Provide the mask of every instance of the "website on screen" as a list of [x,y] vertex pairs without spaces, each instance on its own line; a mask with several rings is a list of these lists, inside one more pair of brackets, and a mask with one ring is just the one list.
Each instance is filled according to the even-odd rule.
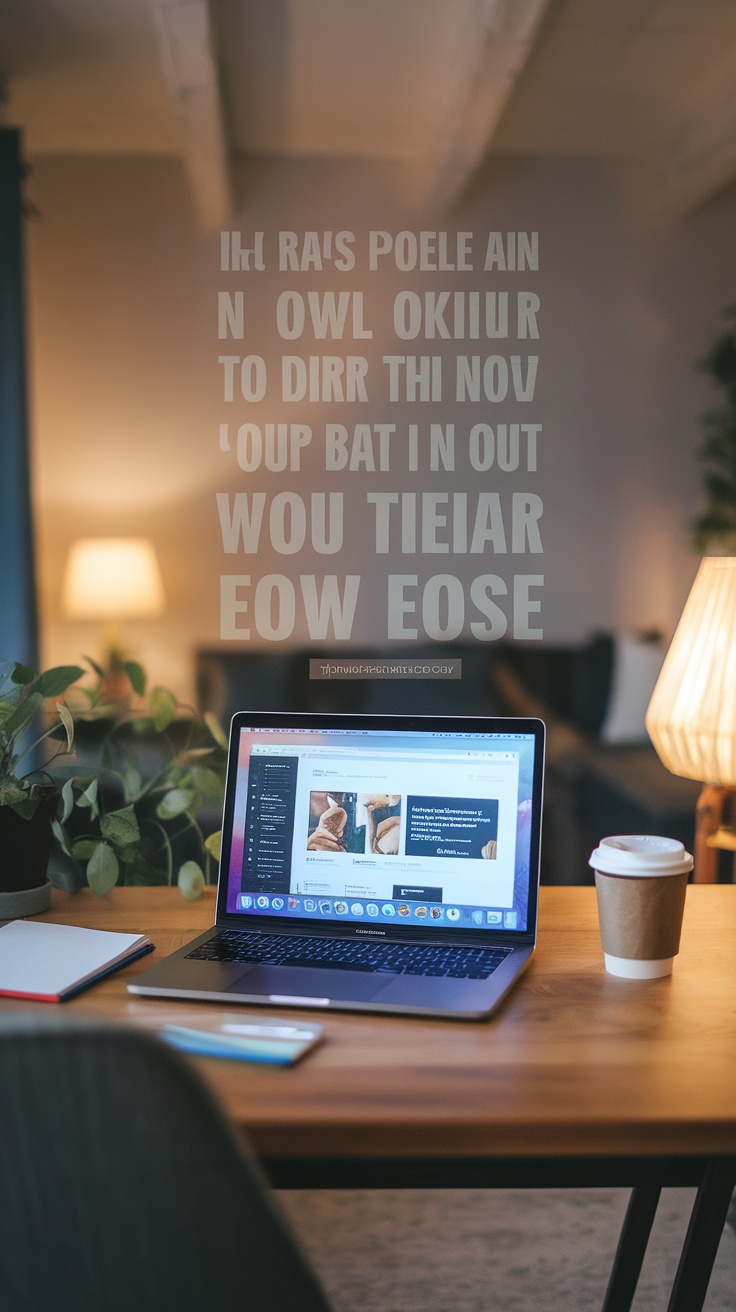
[[514,737],[443,734],[242,730],[228,886],[228,910],[323,919],[378,920],[453,927],[525,929],[529,866],[533,739],[529,734]]

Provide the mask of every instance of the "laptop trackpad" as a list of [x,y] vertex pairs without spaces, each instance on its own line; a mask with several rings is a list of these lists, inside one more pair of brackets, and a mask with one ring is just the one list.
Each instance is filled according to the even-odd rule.
[[374,974],[340,970],[263,965],[255,966],[246,972],[227,988],[225,992],[256,996],[281,996],[323,999],[327,998],[343,1001],[368,1001],[379,994],[393,978]]

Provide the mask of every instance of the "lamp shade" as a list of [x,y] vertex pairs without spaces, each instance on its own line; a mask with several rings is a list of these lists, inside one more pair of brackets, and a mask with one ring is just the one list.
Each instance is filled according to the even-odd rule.
[[716,785],[736,786],[736,557],[705,557],[701,563],[653,693],[646,716],[646,727],[662,763],[674,774]]
[[162,580],[154,547],[149,540],[142,538],[89,538],[79,540],[72,545],[68,557],[62,592],[62,609],[68,617],[76,619],[117,620],[157,617],[164,611],[164,596]]

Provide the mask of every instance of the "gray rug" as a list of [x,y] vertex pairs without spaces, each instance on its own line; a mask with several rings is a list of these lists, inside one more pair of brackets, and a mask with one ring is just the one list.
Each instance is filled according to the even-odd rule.
[[[628,1197],[624,1190],[532,1191],[282,1191],[278,1196],[337,1312],[597,1312],[601,1307]],[[694,1196],[694,1190],[664,1190],[634,1306],[635,1312],[665,1312]],[[733,1312],[736,1307],[736,1234],[726,1227],[705,1305],[706,1312]]]

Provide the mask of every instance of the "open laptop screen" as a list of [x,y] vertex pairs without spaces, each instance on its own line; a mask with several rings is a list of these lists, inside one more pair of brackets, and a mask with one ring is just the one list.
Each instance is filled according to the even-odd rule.
[[530,883],[536,888],[541,790],[541,725],[527,731],[473,732],[460,728],[416,728],[334,727],[252,727],[241,713],[234,726],[228,795],[221,879],[227,870],[226,913],[334,923],[347,921],[429,929],[520,932],[528,929]]

